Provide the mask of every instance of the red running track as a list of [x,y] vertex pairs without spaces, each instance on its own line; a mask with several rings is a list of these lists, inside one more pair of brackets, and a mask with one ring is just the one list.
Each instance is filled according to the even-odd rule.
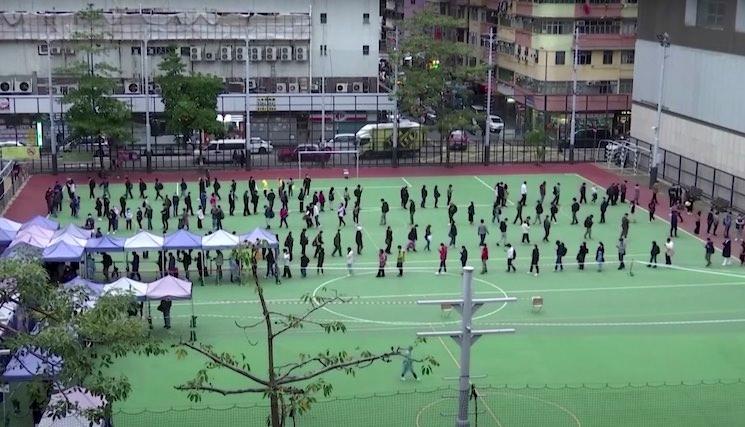
[[[481,165],[465,165],[449,167],[439,166],[393,167],[372,167],[359,169],[362,177],[453,176],[458,175],[501,175],[564,174],[575,173],[605,189],[613,183],[623,182],[624,178],[590,163],[566,164],[517,164],[485,166]],[[69,178],[74,179],[80,188],[86,188],[90,174],[82,173],[73,173],[64,175],[33,175],[5,212],[7,218],[23,222],[36,215],[46,215],[46,205],[43,193],[57,181],[61,182]],[[135,184],[141,177],[150,184],[157,178],[164,183],[178,182],[183,178],[188,181],[196,181],[205,173],[199,169],[180,172],[157,172],[153,173],[139,172],[109,176],[110,183],[123,183],[127,175]],[[246,180],[253,175],[257,180],[296,177],[297,169],[246,170],[222,170],[210,171],[212,177],[216,177],[220,180]],[[341,178],[343,168],[304,169],[312,178]],[[661,191],[658,197],[659,203],[655,214],[662,219],[669,220],[670,212],[668,196]],[[645,208],[651,199],[652,191],[645,186],[641,187],[641,208]],[[695,219],[684,214],[684,222],[679,224],[679,228],[693,233]],[[715,244],[720,247],[722,239],[721,235],[714,238]],[[705,225],[705,211],[702,216],[703,229]],[[633,191],[632,185],[627,194]]]

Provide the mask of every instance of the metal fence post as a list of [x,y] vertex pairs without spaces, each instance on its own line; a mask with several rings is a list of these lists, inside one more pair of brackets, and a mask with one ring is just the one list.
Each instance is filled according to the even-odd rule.
[[695,163],[694,186],[695,187],[699,186],[698,185],[698,177],[699,163],[697,160]]
[[735,175],[732,175],[732,180],[730,188],[730,207],[734,207],[734,191],[736,182]]
[[712,201],[714,200],[716,187],[716,174],[717,170],[716,168],[712,168],[713,170],[712,186],[711,197]]
[[677,182],[680,183],[681,181],[682,162],[682,160],[683,157],[680,155],[679,156],[678,174],[678,175],[678,179]]

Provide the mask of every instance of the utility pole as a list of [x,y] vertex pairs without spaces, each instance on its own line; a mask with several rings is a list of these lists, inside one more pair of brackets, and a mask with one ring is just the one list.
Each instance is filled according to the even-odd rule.
[[250,69],[249,35],[248,25],[251,21],[247,21],[245,44],[246,53],[245,58],[245,67],[244,71],[245,75],[244,96],[244,116],[245,148],[246,153],[245,156],[245,170],[251,170],[251,160],[250,143],[251,139],[250,112],[250,104],[249,99],[250,91],[249,87]]
[[392,167],[398,167],[398,147],[399,125],[398,89],[399,69],[399,63],[401,58],[398,56],[399,52],[399,30],[397,25],[395,29],[394,62],[394,84],[393,88],[394,108],[393,121],[392,144]]
[[48,69],[47,71],[48,87],[49,117],[50,121],[50,132],[51,154],[52,173],[56,175],[58,172],[57,146],[56,135],[56,129],[54,117],[54,102],[52,76],[51,38],[50,38],[48,25],[46,26],[47,46],[47,61]]
[[573,56],[572,79],[572,109],[571,113],[570,136],[569,158],[570,164],[574,162],[575,131],[576,127],[576,113],[577,91],[577,77],[578,55],[578,48],[579,28],[575,23],[575,28],[573,36],[573,45],[574,49]]
[[667,52],[670,46],[670,35],[666,32],[656,35],[661,47],[661,60],[658,87],[658,91],[656,117],[656,123],[653,128],[654,132],[654,142],[652,152],[652,165],[650,169],[650,178],[649,185],[650,189],[657,181],[660,160],[659,155],[659,141],[661,121],[662,107],[664,92],[665,64],[667,56]]
[[491,131],[490,127],[491,107],[492,80],[493,54],[493,43],[494,29],[490,27],[489,40],[488,69],[487,80],[487,94],[486,117],[484,132],[484,164],[488,166],[490,159],[490,135]]
[[145,125],[146,141],[146,169],[149,174],[152,170],[151,132],[150,115],[150,101],[149,78],[148,48],[148,44],[150,36],[150,32],[148,27],[148,34],[143,38],[142,62],[142,71],[144,79],[145,109],[145,117],[146,121]]
[[484,298],[474,299],[472,287],[474,267],[466,265],[463,269],[462,289],[463,294],[461,299],[446,300],[434,300],[418,301],[417,304],[428,305],[448,305],[454,307],[462,316],[460,331],[424,332],[419,332],[416,336],[425,337],[437,337],[448,336],[454,339],[460,347],[459,406],[457,419],[455,425],[459,427],[470,427],[469,414],[469,402],[471,394],[470,369],[470,353],[471,347],[482,335],[496,334],[515,333],[515,328],[472,330],[472,323],[473,315],[484,303],[512,302],[517,301],[515,297]]

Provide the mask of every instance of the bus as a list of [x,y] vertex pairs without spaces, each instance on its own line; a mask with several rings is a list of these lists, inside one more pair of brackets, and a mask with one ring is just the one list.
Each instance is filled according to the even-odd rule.
[[[378,123],[365,125],[357,132],[355,136],[360,154],[360,158],[387,158],[392,156],[393,138],[394,123]],[[424,133],[422,127],[419,123],[407,120],[401,120],[398,125],[398,157],[413,157],[418,153],[424,138]]]

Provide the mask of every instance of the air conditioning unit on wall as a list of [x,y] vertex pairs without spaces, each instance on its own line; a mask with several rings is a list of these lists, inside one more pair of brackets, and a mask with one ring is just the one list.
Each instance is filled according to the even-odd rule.
[[362,93],[364,91],[364,87],[363,82],[353,82],[352,85],[352,92],[358,93]]
[[140,92],[140,86],[139,82],[138,82],[128,81],[130,82],[125,82],[124,87],[124,93],[127,94],[139,94]]
[[339,93],[343,93],[348,92],[348,83],[337,83],[335,86],[336,92]]
[[235,60],[241,62],[245,61],[247,56],[246,53],[246,48],[242,46],[238,46],[240,47],[235,47],[234,54]]
[[279,52],[279,59],[282,61],[291,61],[292,59],[292,48],[288,46],[283,46],[278,48]]
[[249,79],[248,82],[248,86],[250,90],[255,90],[257,87],[257,83],[255,79]]
[[300,61],[300,62],[309,60],[308,59],[308,48],[306,47],[296,47],[295,50],[295,57],[296,61]]
[[250,47],[249,50],[249,57],[250,61],[255,62],[261,61],[262,59],[262,48],[260,47]]
[[206,61],[215,61],[217,58],[216,53],[214,52],[209,51],[205,51],[203,55],[203,60]]
[[33,82],[31,78],[25,79],[26,78],[15,79],[15,90],[14,88],[15,93],[28,94],[33,92]]
[[287,84],[285,83],[277,83],[276,86],[276,92],[279,93],[286,93],[287,91]]
[[0,93],[5,94],[9,94],[14,92],[14,81],[9,79],[2,79],[4,80],[0,80]]
[[193,61],[201,61],[202,59],[202,48],[200,47],[196,47],[192,46],[190,49],[190,59]]
[[223,61],[232,61],[233,55],[233,51],[231,46],[222,46],[220,49],[220,60]]
[[265,60],[268,61],[276,61],[277,59],[277,48],[275,47],[266,47],[264,51]]
[[299,91],[299,87],[298,83],[289,83],[288,86],[288,92],[293,93],[298,93]]

